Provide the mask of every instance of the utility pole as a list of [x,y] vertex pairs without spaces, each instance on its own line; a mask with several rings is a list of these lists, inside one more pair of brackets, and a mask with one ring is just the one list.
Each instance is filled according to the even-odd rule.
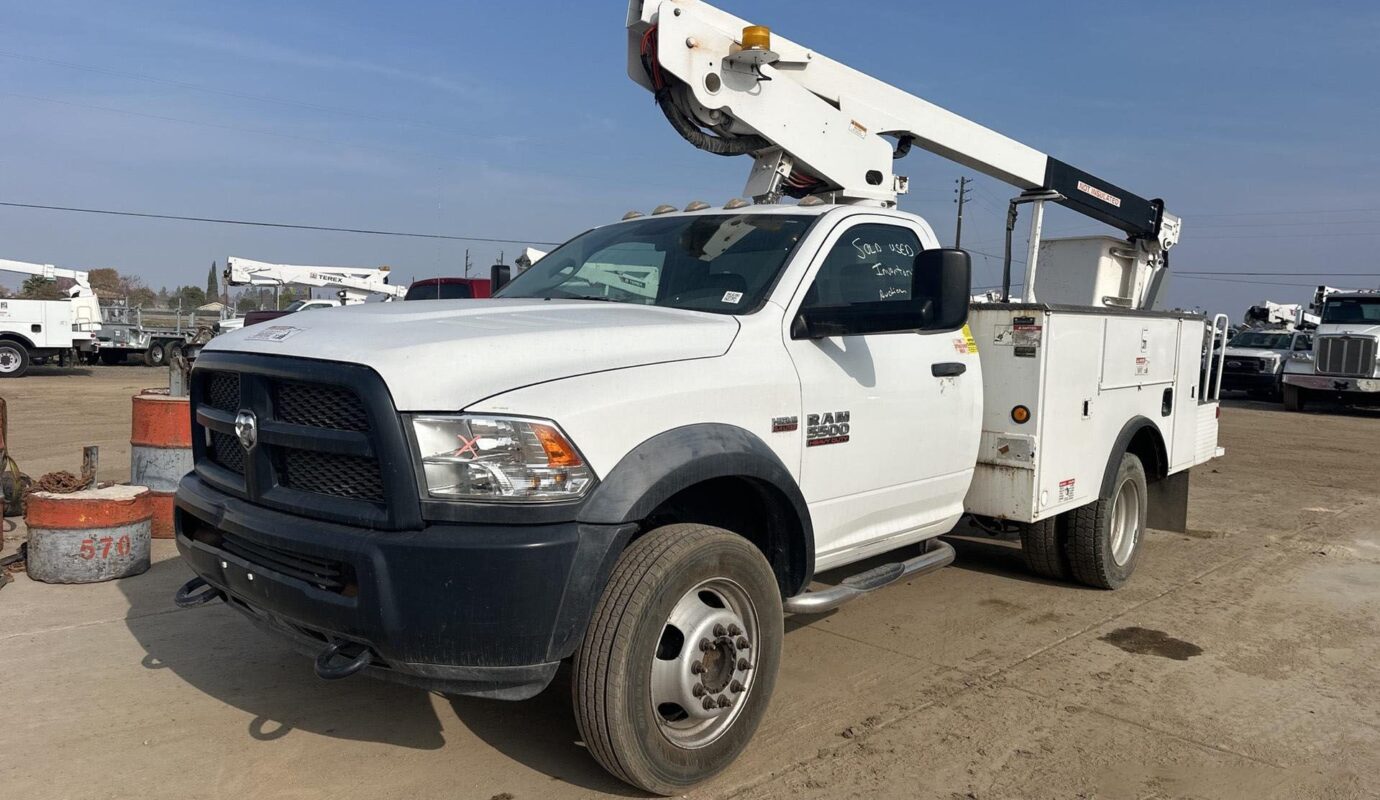
[[464,263],[464,270],[463,274],[465,278],[469,277],[471,265],[470,252],[468,248],[465,250]]
[[956,230],[954,244],[954,248],[961,248],[961,239],[963,220],[963,211],[966,200],[970,191],[969,184],[969,179],[962,175],[956,182],[959,186],[955,189],[957,208],[957,213]]

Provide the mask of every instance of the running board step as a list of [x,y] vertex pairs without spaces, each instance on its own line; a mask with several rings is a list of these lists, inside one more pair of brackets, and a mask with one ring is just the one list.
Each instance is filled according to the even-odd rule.
[[795,614],[819,614],[836,608],[851,600],[903,579],[931,572],[951,564],[955,558],[955,552],[952,546],[946,542],[935,539],[931,541],[928,552],[907,561],[888,563],[848,577],[838,585],[816,592],[809,591],[787,598],[783,605],[785,612]]

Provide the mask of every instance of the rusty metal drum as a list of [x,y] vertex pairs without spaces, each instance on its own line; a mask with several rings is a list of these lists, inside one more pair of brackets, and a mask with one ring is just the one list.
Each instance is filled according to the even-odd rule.
[[150,563],[152,510],[149,503],[150,490],[142,486],[117,485],[68,493],[34,492],[28,496],[25,518],[28,530],[27,574],[34,579],[51,583],[90,583],[136,575],[148,570]]
[[131,437],[131,484],[150,489],[149,503],[152,509],[152,537],[157,538],[175,538],[173,521],[174,493],[181,478],[192,470],[190,410],[188,397],[172,397],[164,390],[146,390],[133,397]]

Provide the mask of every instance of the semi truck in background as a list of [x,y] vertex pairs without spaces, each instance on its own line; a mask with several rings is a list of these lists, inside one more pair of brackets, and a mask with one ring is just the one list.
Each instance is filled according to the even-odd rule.
[[1319,318],[1311,352],[1298,355],[1287,362],[1283,376],[1283,405],[1289,411],[1301,411],[1310,403],[1326,401],[1372,405],[1380,404],[1380,290],[1345,290],[1320,285],[1315,292],[1312,307]]
[[[1217,456],[1218,388],[1199,362],[1204,339],[1225,334],[1227,318],[1154,310],[1181,223],[1160,201],[1144,198],[702,2],[631,0],[627,19],[628,69],[681,136],[701,150],[752,159],[744,201],[659,208],[575,236],[481,302],[362,304],[214,339],[198,357],[191,380],[194,468],[177,489],[177,546],[196,577],[176,592],[182,607],[221,601],[311,656],[323,679],[365,674],[449,693],[522,700],[543,690],[569,659],[576,721],[590,754],[615,776],[643,790],[674,795],[728,767],[755,734],[783,665],[784,615],[813,615],[953,562],[954,548],[939,538],[965,517],[1018,529],[1029,567],[1041,576],[1107,589],[1122,587],[1138,567],[1149,528],[1185,529],[1190,469]],[[969,255],[942,246],[928,222],[895,206],[908,184],[892,167],[917,146],[1014,185],[1007,236],[1020,209],[1031,219],[1020,293],[1008,261],[1000,298],[972,306]],[[1060,203],[1120,233],[1065,243],[1040,237],[1045,204]]]

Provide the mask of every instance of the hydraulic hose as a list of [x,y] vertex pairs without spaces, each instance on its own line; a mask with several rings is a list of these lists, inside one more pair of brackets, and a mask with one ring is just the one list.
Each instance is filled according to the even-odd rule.
[[677,106],[671,96],[670,86],[656,91],[656,102],[674,129],[687,141],[699,149],[714,154],[724,156],[737,156],[768,148],[773,145],[766,139],[758,135],[753,135],[731,138],[720,137],[706,133]]

